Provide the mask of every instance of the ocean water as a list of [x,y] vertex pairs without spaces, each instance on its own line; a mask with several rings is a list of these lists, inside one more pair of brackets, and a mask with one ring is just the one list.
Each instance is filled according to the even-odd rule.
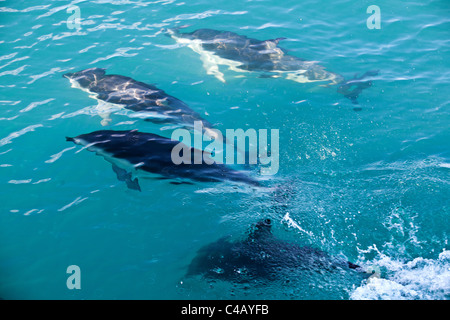
[[[448,242],[450,205],[450,3],[446,0],[404,1],[247,1],[117,0],[67,1],[0,0],[0,297],[4,299],[448,299],[450,295],[450,255]],[[279,129],[279,172],[264,182],[270,187],[264,190],[226,183],[202,183],[174,185],[164,180],[141,181],[142,193],[126,189],[103,158],[65,141],[65,137],[101,130],[100,117],[91,112],[97,103],[85,93],[72,87],[62,74],[95,67],[106,68],[107,73],[124,75],[155,85],[182,100],[219,129]],[[266,217],[272,218],[274,235],[288,242],[312,246],[347,259],[381,275],[367,279],[350,275],[306,274],[296,273],[278,281],[260,281],[243,284],[186,277],[186,270],[198,249],[228,234],[241,239],[255,222]],[[360,112],[334,89],[280,79],[244,77],[223,68],[226,84],[207,74],[197,53],[167,37],[161,29],[187,25],[186,31],[204,28],[232,31],[255,39],[287,38],[279,44],[292,55],[316,62],[348,78],[375,69],[380,73],[359,98]],[[171,127],[152,124],[115,113],[107,130],[138,130],[170,137]],[[381,29],[367,28],[368,6],[377,4],[381,13]],[[79,266],[81,289],[67,288],[68,266]],[[72,6],[79,7],[80,28],[71,28]],[[282,199],[274,196],[273,189],[285,190]]]

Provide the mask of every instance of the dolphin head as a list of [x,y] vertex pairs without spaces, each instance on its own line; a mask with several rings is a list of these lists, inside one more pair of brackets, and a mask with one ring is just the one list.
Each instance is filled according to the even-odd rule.
[[67,73],[62,76],[70,80],[73,85],[82,89],[86,89],[90,87],[93,83],[95,83],[102,78],[105,74],[105,69],[101,68],[89,68],[91,69],[86,69],[78,72],[72,73]]
[[259,240],[263,240],[272,236],[272,232],[271,230],[272,226],[272,222],[270,219],[266,218],[257,222],[250,230],[249,239],[251,241]]

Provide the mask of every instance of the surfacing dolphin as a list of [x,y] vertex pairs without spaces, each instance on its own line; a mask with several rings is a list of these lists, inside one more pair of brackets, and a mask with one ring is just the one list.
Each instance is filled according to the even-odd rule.
[[105,69],[99,68],[92,68],[73,73],[67,73],[62,76],[70,80],[72,87],[80,89],[89,93],[91,98],[96,99],[99,104],[97,108],[99,115],[104,119],[100,122],[105,126],[111,122],[110,113],[115,110],[126,109],[134,111],[131,117],[138,117],[151,122],[156,123],[177,124],[192,129],[195,121],[201,121],[205,132],[210,133],[215,136],[211,130],[212,126],[209,122],[203,119],[184,102],[170,95],[153,85],[147,84],[122,75],[106,75]]
[[[67,136],[66,140],[85,147],[90,151],[95,152],[113,165],[113,169],[116,173],[119,180],[126,182],[128,188],[141,191],[139,184],[138,177],[146,178],[146,174],[154,174],[159,175],[159,179],[182,179],[182,182],[170,182],[174,184],[186,183],[190,184],[189,180],[201,182],[213,182],[228,181],[256,186],[260,185],[258,181],[245,173],[240,171],[234,170],[224,164],[216,163],[206,152],[186,146],[179,142],[155,134],[140,132],[136,130],[126,131],[101,130],[71,138]],[[172,158],[172,151],[175,146],[180,144],[184,146],[183,150],[190,150],[192,160],[197,153],[202,153],[203,160],[200,164],[186,163],[175,164]]]
[[231,241],[227,238],[223,238],[200,249],[188,267],[187,276],[200,275],[207,279],[217,279],[235,282],[246,282],[259,279],[272,280],[280,279],[289,274],[308,271],[319,272],[339,272],[343,270],[363,271],[359,266],[341,258],[333,257],[322,251],[308,246],[301,246],[278,239],[273,235],[271,230],[272,224],[270,219],[264,219],[254,225],[248,237],[241,241]]
[[264,73],[260,77],[281,77],[301,83],[316,82],[325,82],[329,85],[339,85],[337,91],[356,104],[358,97],[362,90],[372,85],[371,78],[379,73],[376,71],[369,71],[359,77],[355,76],[352,80],[345,80],[343,76],[326,70],[315,61],[308,61],[288,54],[286,50],[278,46],[279,42],[286,38],[279,38],[261,41],[232,32],[209,29],[199,29],[189,33],[182,33],[178,31],[183,27],[166,30],[168,34],[179,43],[186,45],[199,54],[207,73],[214,76],[221,81],[225,82],[224,75],[219,69],[218,65],[227,65],[232,70],[238,72],[248,72],[255,71]]

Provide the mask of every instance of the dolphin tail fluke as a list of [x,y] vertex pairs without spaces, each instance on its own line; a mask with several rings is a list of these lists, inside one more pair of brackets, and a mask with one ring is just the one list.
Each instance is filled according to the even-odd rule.
[[353,79],[348,80],[344,80],[340,85],[337,91],[338,93],[343,94],[347,98],[354,104],[358,104],[357,98],[363,90],[372,86],[372,77],[378,75],[379,71],[377,70],[373,70],[365,73],[359,77],[356,74]]
[[128,172],[124,169],[118,167],[117,165],[113,164],[112,167],[114,172],[116,173],[118,180],[123,181],[125,182],[128,188],[134,190],[141,191],[141,189],[137,178],[133,179],[132,178],[132,174]]

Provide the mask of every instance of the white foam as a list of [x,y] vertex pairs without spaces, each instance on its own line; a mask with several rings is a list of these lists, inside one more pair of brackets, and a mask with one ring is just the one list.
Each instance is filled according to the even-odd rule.
[[300,227],[300,225],[295,222],[290,216],[287,212],[283,218],[283,221],[286,222],[289,227],[291,227],[295,228],[303,233],[307,234],[309,237],[313,237],[314,236],[312,232],[311,231],[307,231]]
[[51,156],[52,157],[44,162],[46,163],[52,163],[58,160],[65,152],[73,149],[76,148],[75,146],[73,147],[66,148],[58,153],[55,154]]
[[428,259],[420,257],[414,259],[408,262],[402,262],[381,254],[375,263],[382,268],[381,278],[370,278],[352,292],[351,299],[358,300],[446,300],[450,298],[450,251],[445,250],[435,259]]

